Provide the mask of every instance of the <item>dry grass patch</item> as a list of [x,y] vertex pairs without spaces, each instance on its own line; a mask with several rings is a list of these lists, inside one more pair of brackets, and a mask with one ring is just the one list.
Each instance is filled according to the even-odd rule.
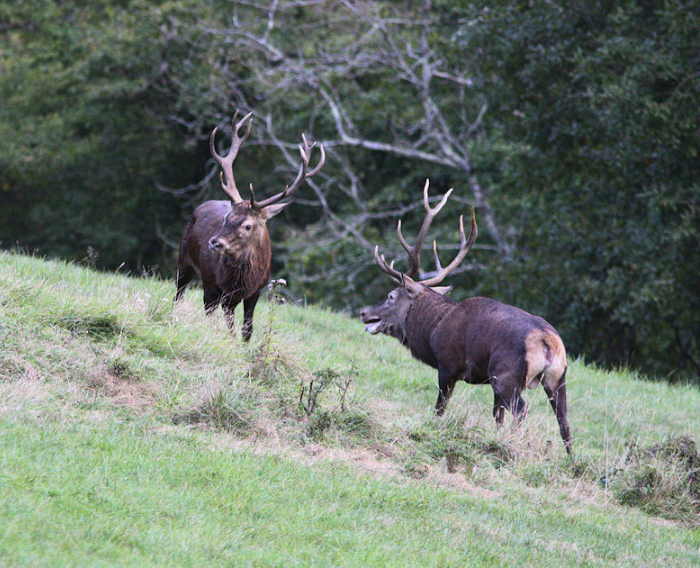
[[138,370],[132,370],[127,362],[120,360],[116,360],[111,362],[98,364],[96,368],[88,373],[84,381],[84,388],[98,396],[106,397],[114,404],[130,408],[136,411],[140,411],[147,407],[153,407],[158,399],[157,386],[141,381],[138,375]]

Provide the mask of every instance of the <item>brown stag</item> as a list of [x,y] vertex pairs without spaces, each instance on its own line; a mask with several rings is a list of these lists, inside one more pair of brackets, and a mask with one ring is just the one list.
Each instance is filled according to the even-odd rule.
[[429,181],[425,183],[423,200],[426,214],[415,244],[410,247],[402,235],[400,220],[397,229],[399,240],[409,256],[412,267],[405,274],[399,271],[374,249],[375,262],[400,286],[391,291],[385,301],[359,312],[369,334],[383,333],[396,338],[409,349],[415,358],[438,370],[439,393],[435,409],[436,415],[442,415],[457,381],[462,380],[471,384],[491,384],[494,394],[493,414],[498,425],[502,425],[506,408],[520,421],[528,410],[520,394],[526,387],[535,388],[541,383],[553,408],[567,452],[571,453],[571,436],[567,418],[566,381],[567,362],[564,345],[556,329],[542,318],[515,307],[485,297],[471,297],[459,303],[445,297],[452,287],[435,287],[462,262],[477,237],[477,228],[473,207],[470,236],[466,238],[462,216],[460,220],[461,247],[454,260],[444,268],[440,265],[435,240],[433,249],[437,272],[432,276],[418,281],[421,247],[434,217],[444,206],[452,191],[447,192],[436,207],[429,207],[428,191]]
[[240,149],[250,134],[252,118],[242,136],[239,132],[251,116],[251,112],[237,122],[239,115],[236,111],[232,123],[232,145],[226,157],[219,156],[215,147],[216,127],[210,136],[210,152],[222,169],[221,178],[222,188],[231,200],[209,200],[196,208],[181,240],[179,251],[175,302],[179,300],[196,274],[202,279],[205,311],[210,314],[221,304],[229,328],[233,329],[233,317],[236,306],[242,301],[244,306],[243,340],[248,342],[253,330],[253,313],[261,291],[266,285],[270,277],[271,253],[270,237],[266,222],[291,203],[283,200],[292,196],[306,179],[318,173],[325,161],[325,150],[320,146],[320,160],[315,168],[308,170],[309,159],[315,143],[309,144],[303,134],[300,146],[301,162],[296,178],[285,190],[262,201],[256,201],[251,183],[249,200],[243,200],[236,186],[232,166]]

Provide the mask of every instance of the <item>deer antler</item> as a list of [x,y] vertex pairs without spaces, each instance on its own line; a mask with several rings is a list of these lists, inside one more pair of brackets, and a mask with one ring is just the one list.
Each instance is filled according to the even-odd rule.
[[418,275],[420,266],[420,254],[423,242],[435,215],[442,209],[453,190],[452,188],[445,194],[438,205],[434,208],[430,208],[428,196],[429,179],[426,179],[423,192],[423,203],[426,213],[425,217],[414,246],[409,246],[402,235],[401,226],[401,220],[398,221],[397,228],[397,232],[399,240],[409,256],[411,263],[411,269],[405,274],[412,278]]
[[383,254],[380,256],[378,252],[378,246],[379,245],[375,246],[374,255],[375,260],[381,270],[390,276],[396,283],[401,283],[403,274],[395,269],[393,268],[394,262],[393,260],[390,264],[387,264],[386,260]]
[[217,153],[215,147],[215,138],[218,128],[214,128],[210,137],[210,150],[213,157],[222,169],[220,177],[223,190],[227,193],[234,203],[239,203],[243,201],[236,186],[233,174],[232,167],[239,150],[249,136],[252,124],[252,119],[248,124],[246,131],[242,136],[239,136],[239,131],[246,121],[252,116],[252,112],[247,114],[238,123],[236,121],[239,115],[238,109],[234,115],[232,122],[232,141],[230,150],[225,158]]
[[320,145],[320,151],[321,155],[318,165],[310,171],[307,171],[311,153],[317,142],[309,144],[304,134],[302,134],[302,142],[299,146],[301,157],[301,162],[298,173],[291,186],[286,187],[285,190],[266,199],[259,202],[255,200],[254,192],[251,184],[250,190],[251,194],[250,204],[252,209],[262,209],[278,202],[292,195],[302,184],[304,180],[313,176],[319,172],[325,162],[325,151],[323,145]]
[[[420,266],[420,253],[422,245],[434,217],[442,209],[453,190],[451,189],[443,196],[438,205],[433,208],[429,206],[428,194],[429,180],[426,180],[424,188],[424,197],[423,202],[426,214],[414,246],[410,246],[404,238],[401,229],[401,221],[398,222],[397,233],[401,244],[408,254],[411,262],[411,267],[408,272],[402,273],[393,268],[394,261],[388,265],[383,255],[379,256],[378,247],[375,247],[374,256],[376,262],[382,271],[389,275],[395,281],[402,284],[405,275],[412,279],[419,274]],[[459,252],[450,264],[443,268],[440,263],[437,253],[437,246],[435,240],[433,244],[434,256],[437,268],[437,275],[417,282],[425,286],[433,286],[440,283],[447,276],[461,263],[474,243],[477,237],[477,228],[474,208],[472,208],[470,234],[468,238],[464,234],[463,216],[460,216],[460,231],[461,243]]]
[[438,284],[458,266],[466,256],[476,239],[478,234],[475,218],[475,212],[472,206],[471,217],[471,228],[468,240],[465,235],[463,221],[463,216],[460,216],[460,232],[461,242],[460,249],[458,253],[450,264],[443,269],[438,258],[436,241],[433,241],[433,247],[434,257],[437,269],[437,274],[430,278],[420,281],[420,283],[426,286],[433,286]]

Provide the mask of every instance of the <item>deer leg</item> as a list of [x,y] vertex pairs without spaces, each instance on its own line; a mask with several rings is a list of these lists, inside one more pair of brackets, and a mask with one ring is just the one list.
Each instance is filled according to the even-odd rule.
[[435,413],[438,417],[443,415],[448,402],[452,394],[458,378],[454,372],[449,372],[439,368],[438,370],[439,392],[435,408]]
[[555,385],[551,385],[543,381],[543,387],[548,397],[557,419],[559,426],[561,436],[564,442],[567,453],[571,454],[572,443],[570,430],[567,417],[566,380],[565,382],[566,369],[557,381]]
[[218,306],[221,300],[222,294],[221,290],[217,287],[204,287],[204,305],[205,311],[207,315],[212,315]]
[[253,331],[253,315],[260,293],[256,292],[254,295],[244,300],[244,318],[242,334],[244,341],[249,341]]
[[493,414],[497,424],[502,426],[505,415],[505,411],[509,410],[518,421],[522,422],[527,413],[527,406],[521,396],[521,390],[525,379],[526,365],[524,361],[515,365],[515,369],[505,361],[492,360],[488,370],[490,382],[494,392],[494,401]]
[[181,298],[190,282],[194,278],[195,274],[194,269],[190,266],[186,265],[178,268],[176,280],[176,294],[173,302],[178,302]]
[[516,388],[503,388],[499,385],[500,379],[497,377],[491,377],[491,383],[494,388],[494,399],[493,414],[498,426],[503,425],[506,409],[510,411],[520,424],[527,414],[527,406],[520,394],[520,389]]
[[230,333],[235,333],[235,309],[239,303],[237,302],[235,303],[226,301],[222,303],[222,307],[224,314],[224,318],[229,329]]

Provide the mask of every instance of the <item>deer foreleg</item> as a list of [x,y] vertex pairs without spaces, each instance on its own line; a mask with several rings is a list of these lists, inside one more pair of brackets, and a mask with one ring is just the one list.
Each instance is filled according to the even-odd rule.
[[435,414],[438,416],[442,416],[449,400],[452,395],[455,385],[457,381],[457,377],[455,373],[446,371],[442,369],[438,369],[439,392],[435,408]]
[[204,304],[205,311],[207,315],[211,315],[215,311],[219,304],[221,300],[222,294],[221,290],[217,287],[205,287],[203,296]]
[[256,305],[259,298],[259,291],[252,296],[244,300],[244,317],[242,334],[243,340],[248,342],[253,332],[253,316]]

